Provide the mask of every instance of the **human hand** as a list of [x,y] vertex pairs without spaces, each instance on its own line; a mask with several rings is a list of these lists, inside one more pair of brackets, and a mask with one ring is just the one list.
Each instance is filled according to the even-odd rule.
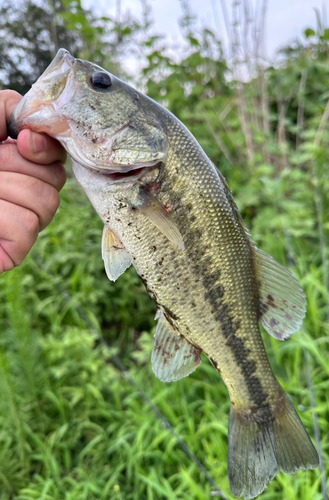
[[22,95],[10,90],[0,91],[0,273],[10,270],[21,263],[29,252],[37,238],[39,232],[45,228],[51,221],[59,205],[59,192],[66,180],[66,174],[63,165],[66,159],[66,152],[59,143],[45,134],[39,134],[26,129],[20,132],[16,141],[8,138],[6,123],[11,113],[21,99]]

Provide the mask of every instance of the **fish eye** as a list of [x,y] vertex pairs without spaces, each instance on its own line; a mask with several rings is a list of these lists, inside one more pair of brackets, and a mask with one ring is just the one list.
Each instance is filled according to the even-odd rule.
[[112,82],[111,78],[107,73],[103,72],[96,72],[91,75],[90,79],[90,83],[92,87],[96,90],[101,91],[107,91],[111,88]]

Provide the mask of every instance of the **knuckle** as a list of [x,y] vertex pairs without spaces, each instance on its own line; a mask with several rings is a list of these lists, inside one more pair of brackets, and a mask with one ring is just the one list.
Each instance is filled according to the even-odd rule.
[[56,162],[54,166],[55,166],[55,170],[54,168],[56,178],[55,185],[59,190],[64,186],[67,179],[67,175],[64,167],[62,163],[58,162]]
[[45,209],[48,213],[48,215],[47,220],[50,216],[52,218],[58,208],[60,201],[59,194],[55,187],[49,184],[45,183],[43,183],[43,188],[42,199]]
[[37,214],[30,210],[25,210],[24,215],[24,225],[25,231],[27,234],[31,239],[35,239],[37,236],[39,232],[39,219],[37,215]]
[[58,191],[55,189],[53,189],[49,200],[49,208],[52,215],[54,215],[58,208],[60,203],[60,199]]

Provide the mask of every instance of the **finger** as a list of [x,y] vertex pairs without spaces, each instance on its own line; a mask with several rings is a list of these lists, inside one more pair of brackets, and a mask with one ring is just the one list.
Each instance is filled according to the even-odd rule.
[[7,121],[10,115],[22,98],[20,94],[14,91],[10,90],[0,91],[0,141],[4,141],[8,137],[7,128]]
[[46,166],[36,164],[25,159],[19,154],[15,143],[11,143],[6,141],[6,143],[0,145],[0,172],[3,171],[21,173],[35,178],[54,186],[59,191],[64,186],[66,179],[66,173],[62,164],[58,161]]
[[7,243],[6,240],[1,240],[0,238],[0,276],[3,272],[8,271],[14,269],[15,265],[14,261],[12,259],[5,249],[4,247]]
[[0,274],[4,271],[10,270],[22,262],[30,250],[37,238],[39,231],[39,220],[36,214],[24,208],[0,199]]
[[54,187],[47,183],[26,175],[8,172],[0,172],[0,199],[25,208],[33,212],[38,216],[39,222],[39,231],[45,228],[51,221],[59,205],[59,196],[58,192]]
[[50,164],[56,161],[59,161],[65,163],[67,154],[59,142],[45,134],[41,134],[25,129],[20,132],[17,139],[17,144],[18,150],[23,157],[33,162],[46,165]]

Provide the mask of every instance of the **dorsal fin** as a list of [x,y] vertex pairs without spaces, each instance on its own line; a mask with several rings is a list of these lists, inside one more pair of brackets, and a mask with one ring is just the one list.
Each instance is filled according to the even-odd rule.
[[277,339],[282,340],[286,339],[299,330],[302,324],[306,309],[306,297],[297,280],[287,268],[277,262],[271,257],[264,252],[255,247],[255,258],[257,278],[260,283],[259,296],[260,294],[260,320],[268,333]]
[[182,337],[175,332],[164,316],[161,311],[155,318],[159,318],[155,334],[155,341],[151,358],[153,371],[157,377],[163,382],[167,382],[176,381],[192,373],[201,363],[201,350],[195,347]]

